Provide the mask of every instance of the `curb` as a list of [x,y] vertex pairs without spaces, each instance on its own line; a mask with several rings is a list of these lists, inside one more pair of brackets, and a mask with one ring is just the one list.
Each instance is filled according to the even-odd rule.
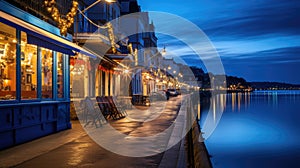
[[[160,163],[159,168],[166,168],[170,167],[179,168],[186,167],[186,157],[185,152],[186,154],[185,145],[185,136],[187,136],[182,134],[186,133],[183,131],[186,130],[186,125],[187,115],[186,117],[187,109],[187,105],[186,100],[182,100],[181,105],[176,119],[176,123],[175,124],[171,135],[169,139],[167,147],[169,148],[163,155],[162,159]],[[178,138],[181,139],[176,145],[172,146],[173,143],[174,145],[174,141],[178,140]],[[173,161],[175,162],[169,162],[171,161],[169,160]]]

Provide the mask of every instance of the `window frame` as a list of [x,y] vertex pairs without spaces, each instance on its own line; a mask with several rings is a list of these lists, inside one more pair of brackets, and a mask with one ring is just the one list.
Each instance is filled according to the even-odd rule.
[[41,47],[37,45],[37,67],[36,71],[37,75],[37,98],[27,99],[22,99],[22,94],[21,85],[22,76],[21,71],[22,73],[21,66],[21,32],[26,34],[29,33],[22,28],[17,26],[13,24],[9,24],[9,22],[1,19],[0,23],[7,25],[15,29],[16,31],[16,41],[17,39],[16,48],[16,83],[15,81],[16,86],[16,90],[15,99],[5,100],[0,100],[0,105],[2,104],[6,104],[25,103],[29,102],[52,101],[66,101],[70,99],[68,91],[69,91],[68,86],[70,74],[69,76],[69,55],[64,53],[60,53],[62,54],[63,81],[62,86],[63,84],[63,96],[59,98],[57,95],[57,76],[58,78],[57,69],[57,51],[55,51],[50,49],[48,49],[52,51],[52,86],[52,98],[42,98],[42,62]]

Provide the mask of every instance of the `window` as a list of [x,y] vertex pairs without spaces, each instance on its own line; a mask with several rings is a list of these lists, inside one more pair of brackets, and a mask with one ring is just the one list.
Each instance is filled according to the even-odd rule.
[[53,75],[52,77],[53,69],[53,54],[52,50],[47,49],[43,48],[41,48],[41,52],[42,70],[42,98],[52,98],[52,92],[53,88],[52,85],[52,81]]
[[64,73],[63,69],[64,71],[63,62],[63,56],[65,56],[61,53],[57,53],[57,97],[59,98],[63,98],[64,96]]
[[87,68],[86,64],[87,60],[82,54],[78,54],[78,55],[70,57],[70,86],[71,94],[72,98],[82,98],[88,95],[88,92],[85,90],[89,88],[84,86],[89,86],[88,83],[88,75],[86,70]]
[[0,28],[1,26],[0,35],[0,100],[7,100],[16,99],[16,46],[17,42],[16,35],[16,29],[5,24],[0,22]]
[[27,34],[23,32],[21,32],[21,98],[24,99],[33,99],[37,98],[37,46],[29,44],[27,44]]
[[[41,47],[44,41],[37,41],[39,38],[34,39],[28,32],[22,31],[1,22],[0,23],[0,101],[6,100],[23,101],[25,102],[29,100],[40,101],[39,98],[50,100],[54,98],[62,99],[66,97],[65,89],[66,91],[65,81],[64,81],[69,74],[66,73],[67,66],[66,61],[69,55]],[[82,60],[78,67],[76,66],[78,75],[82,73],[86,67],[85,66],[85,61]],[[83,84],[79,86],[84,86],[83,79],[85,78],[82,76],[77,82]],[[12,102],[6,101],[3,103],[10,103]]]

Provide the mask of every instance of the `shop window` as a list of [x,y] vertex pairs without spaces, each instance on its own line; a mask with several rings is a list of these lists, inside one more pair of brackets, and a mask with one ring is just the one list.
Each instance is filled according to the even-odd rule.
[[64,71],[63,62],[63,56],[65,56],[61,53],[57,53],[57,97],[59,98],[63,98],[64,96],[64,76],[63,69]]
[[24,99],[36,99],[37,97],[37,46],[29,44],[27,44],[27,34],[23,32],[21,32],[21,98]]
[[52,83],[53,74],[53,54],[52,50],[47,49],[43,48],[41,48],[41,52],[42,70],[42,98],[50,98],[54,97],[52,95],[53,88]]
[[84,86],[88,86],[88,80],[86,68],[87,68],[86,63],[87,60],[86,59],[83,55],[80,54],[75,56],[70,57],[70,87],[71,97],[74,98],[82,98],[86,96],[88,91],[84,90],[89,88]]
[[0,35],[0,100],[7,100],[16,99],[16,46],[17,42],[16,35],[16,29],[5,24],[0,22],[0,28],[1,26]]

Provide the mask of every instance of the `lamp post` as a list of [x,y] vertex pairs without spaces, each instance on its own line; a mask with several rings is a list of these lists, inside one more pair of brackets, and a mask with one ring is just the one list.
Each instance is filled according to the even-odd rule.
[[166,53],[166,49],[164,48],[166,48],[164,44],[164,47],[161,53],[163,54],[161,55],[165,55]]

